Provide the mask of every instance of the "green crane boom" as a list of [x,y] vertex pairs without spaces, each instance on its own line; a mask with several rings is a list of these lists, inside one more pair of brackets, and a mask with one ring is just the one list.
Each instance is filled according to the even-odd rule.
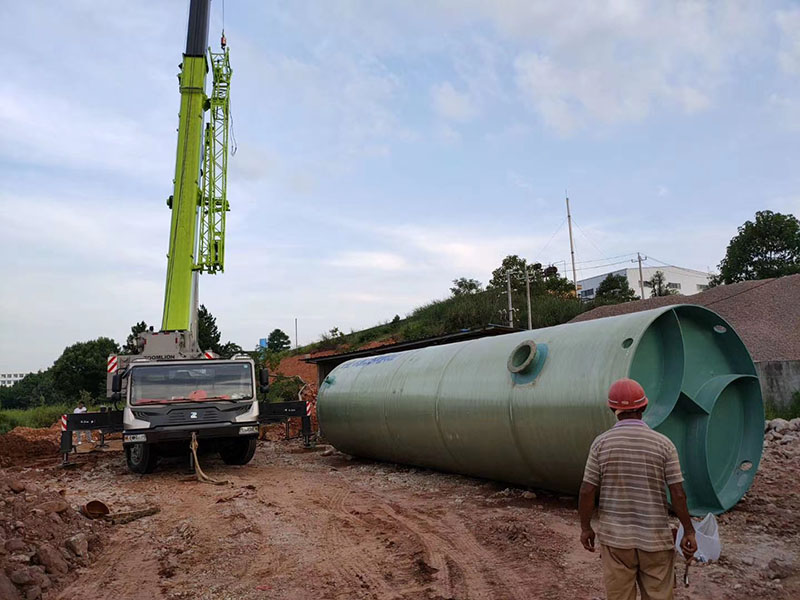
[[[223,46],[222,52],[214,53],[207,47],[210,0],[191,0],[186,48],[179,77],[181,98],[174,184],[174,191],[168,202],[171,212],[171,222],[162,330],[190,330],[196,318],[195,278],[199,272],[215,273],[224,270],[225,215],[229,208],[226,196],[230,81],[232,73],[228,50]],[[213,85],[211,97],[206,96],[205,85],[210,64]],[[209,114],[208,124],[205,119],[206,110]]]

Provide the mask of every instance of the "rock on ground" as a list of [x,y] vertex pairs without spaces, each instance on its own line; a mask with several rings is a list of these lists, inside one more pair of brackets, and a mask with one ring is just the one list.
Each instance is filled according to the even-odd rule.
[[46,569],[46,573],[57,574],[66,574],[69,570],[69,566],[59,551],[51,545],[46,543],[43,543],[38,546],[37,554],[39,561]]

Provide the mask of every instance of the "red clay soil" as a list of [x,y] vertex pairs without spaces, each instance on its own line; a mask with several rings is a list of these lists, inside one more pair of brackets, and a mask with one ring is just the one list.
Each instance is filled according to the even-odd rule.
[[[599,557],[581,549],[575,499],[451,474],[350,458],[330,449],[306,452],[297,442],[261,442],[254,460],[244,467],[230,467],[209,454],[201,459],[208,475],[229,482],[222,486],[203,484],[187,476],[183,462],[162,462],[154,473],[143,477],[127,472],[121,451],[75,456],[76,468],[62,469],[56,456],[50,465],[40,460],[0,470],[0,538],[6,540],[0,553],[0,591],[14,572],[18,581],[3,598],[38,597],[35,587],[45,573],[50,581],[42,600],[103,599],[177,600],[182,599],[299,600],[591,600],[604,597]],[[675,600],[787,600],[800,597],[800,503],[800,480],[796,476],[800,440],[788,444],[769,442],[754,485],[742,503],[719,519],[724,556],[716,563],[691,568],[691,588],[677,588]],[[106,525],[86,520],[75,510],[90,499],[102,500],[115,514],[156,505],[161,512],[126,524]],[[89,555],[80,559],[67,541],[78,532],[86,533]],[[59,570],[58,555],[67,559],[67,571]]]
[[744,342],[755,361],[780,360],[800,360],[800,274],[785,277],[744,282],[712,288],[704,292],[688,296],[666,296],[613,305],[599,307],[577,316],[573,322],[631,313],[676,304],[695,304],[704,306],[716,312],[732,325]]
[[[316,366],[303,361],[310,355],[297,355],[287,357],[281,360],[280,364],[276,371],[277,374],[288,376],[300,376],[306,383],[313,384],[316,388],[317,376]],[[323,356],[329,353],[315,353],[314,356]]]
[[[88,566],[102,547],[101,541],[108,527],[104,521],[90,521],[76,510],[76,506],[68,501],[67,490],[57,485],[42,485],[30,479],[25,472],[0,471],[0,597],[4,600],[38,599],[75,578],[76,572]],[[25,440],[23,436],[15,435],[17,439]],[[54,455],[53,465],[59,460]],[[6,434],[1,440],[13,434]]]
[[7,467],[22,459],[28,459],[49,456],[57,456],[59,449],[59,440],[60,433],[59,429],[33,429],[25,427],[16,427],[5,435],[0,435],[0,466]]
[[[317,432],[318,428],[316,417],[316,402],[318,390],[317,381],[317,369],[316,365],[305,362],[306,358],[327,356],[341,352],[350,351],[349,347],[342,347],[335,351],[331,350],[317,352],[309,354],[290,356],[281,360],[275,374],[286,376],[299,376],[307,385],[303,392],[303,399],[312,403],[312,429]],[[285,435],[283,426],[272,426],[267,429],[266,437],[261,438],[265,439],[276,440]],[[396,343],[394,339],[370,342],[359,347],[358,350],[364,350],[376,348]],[[299,435],[300,421],[291,420],[290,425],[291,436]]]

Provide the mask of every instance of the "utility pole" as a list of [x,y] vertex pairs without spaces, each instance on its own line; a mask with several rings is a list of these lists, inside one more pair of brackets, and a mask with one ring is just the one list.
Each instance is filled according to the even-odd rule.
[[297,348],[299,347],[298,342],[298,320],[299,319],[295,318],[295,348]]
[[509,327],[514,328],[513,317],[512,297],[511,288],[511,271],[506,271],[507,281],[508,307]]
[[647,259],[647,257],[642,257],[640,253],[637,251],[637,260],[635,261],[632,260],[631,262],[638,262],[639,276],[639,282],[641,297],[641,299],[645,299],[644,290],[644,286],[642,265],[642,261]]
[[532,329],[531,301],[530,286],[530,282],[529,273],[526,264],[525,269],[526,288],[527,300],[527,310],[528,330]]
[[570,210],[569,203],[569,199],[565,192],[566,199],[567,215],[569,235],[572,266],[573,277],[574,287],[575,285],[576,298],[579,298],[577,278],[576,276],[575,259],[573,236]]

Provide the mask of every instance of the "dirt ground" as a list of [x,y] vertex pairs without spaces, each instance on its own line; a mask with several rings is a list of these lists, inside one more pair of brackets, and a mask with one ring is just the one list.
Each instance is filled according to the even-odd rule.
[[[229,467],[209,455],[202,461],[208,475],[229,481],[219,487],[192,480],[181,461],[163,462],[155,473],[144,477],[128,473],[119,450],[77,455],[75,469],[61,469],[57,457],[19,458],[0,471],[0,553],[7,577],[48,572],[49,585],[18,585],[19,597],[117,599],[415,599],[540,599],[569,600],[604,598],[599,556],[581,549],[575,499],[450,474],[350,458],[324,446],[306,452],[299,441],[261,441],[255,459],[245,467]],[[678,587],[677,599],[800,598],[800,480],[797,476],[799,443],[782,444],[770,443],[753,489],[736,508],[719,519],[724,554],[717,563],[692,567],[690,588]],[[120,525],[91,522],[76,511],[91,499],[102,500],[114,513],[156,506],[160,513]],[[49,534],[51,547],[59,547],[61,535],[74,541],[59,549],[70,571],[51,570],[42,546]],[[86,557],[69,552],[82,530],[89,536]],[[46,515],[60,498],[70,507],[51,520]],[[7,550],[16,535],[29,550]]]

